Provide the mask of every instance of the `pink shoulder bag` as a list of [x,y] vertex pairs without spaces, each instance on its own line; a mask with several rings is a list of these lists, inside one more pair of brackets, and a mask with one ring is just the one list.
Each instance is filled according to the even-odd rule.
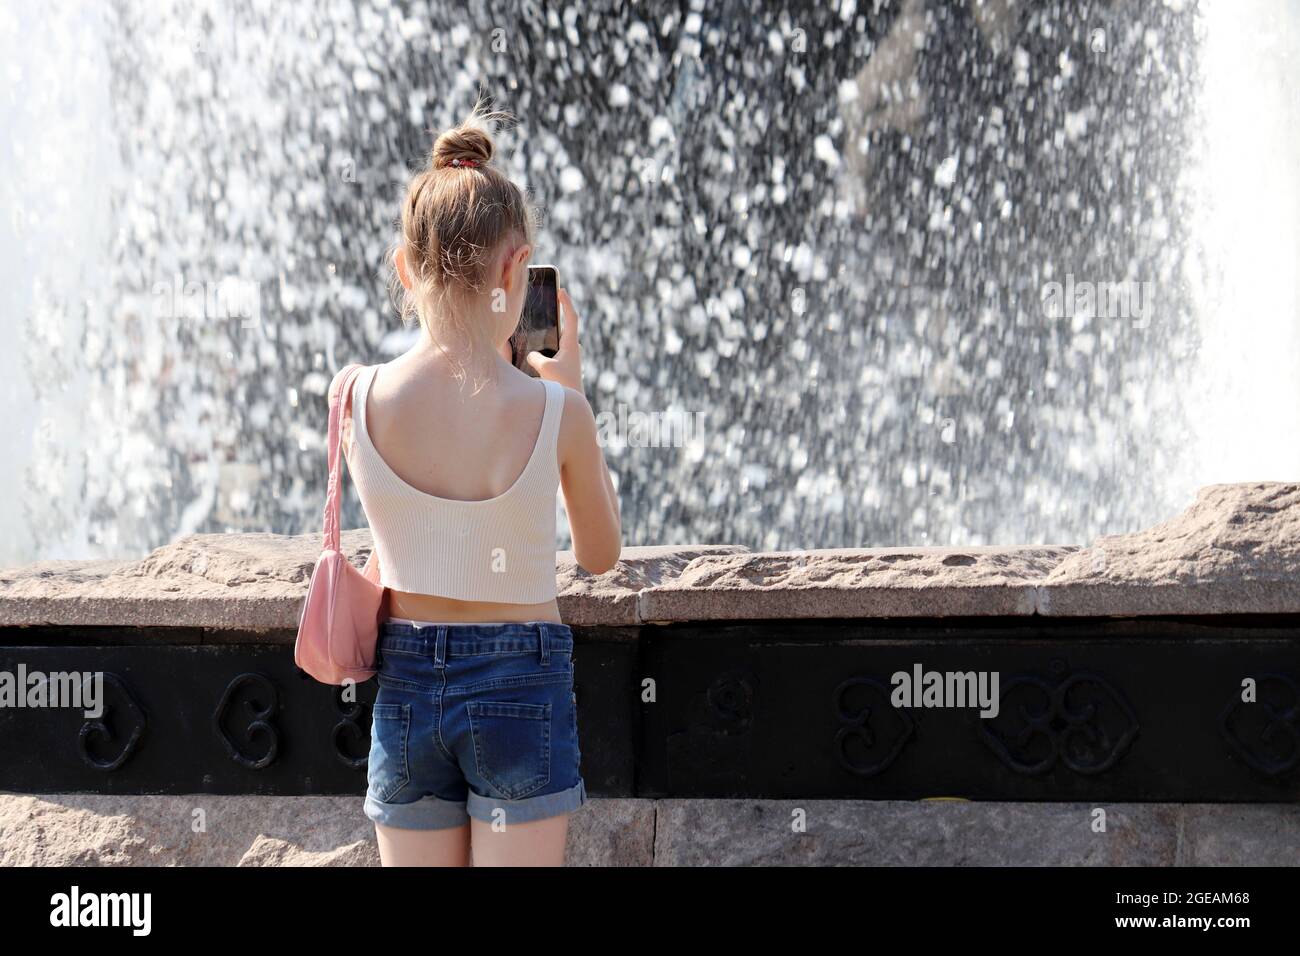
[[343,460],[341,424],[351,401],[352,384],[363,366],[350,364],[341,376],[338,391],[329,396],[328,452],[329,476],[323,524],[324,548],[315,565],[302,611],[295,646],[295,664],[317,680],[338,686],[350,679],[360,683],[375,675],[374,659],[379,627],[385,612],[386,589],[379,583],[378,557],[373,549],[363,570],[357,570],[340,550],[340,491]]

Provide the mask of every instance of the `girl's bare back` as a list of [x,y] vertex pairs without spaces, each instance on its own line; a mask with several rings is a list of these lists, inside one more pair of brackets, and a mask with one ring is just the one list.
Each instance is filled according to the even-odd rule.
[[[426,494],[463,501],[480,501],[500,496],[510,489],[530,460],[545,410],[545,390],[540,380],[511,369],[476,394],[456,380],[449,364],[440,356],[414,350],[381,367],[367,396],[366,425],[376,450],[403,481]],[[414,620],[460,622],[561,621],[555,599],[536,604],[467,601],[390,589],[390,614]]]

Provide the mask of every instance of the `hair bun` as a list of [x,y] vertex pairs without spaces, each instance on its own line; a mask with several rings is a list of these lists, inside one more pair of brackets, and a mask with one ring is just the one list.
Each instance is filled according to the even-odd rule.
[[468,161],[476,165],[486,165],[492,158],[494,151],[494,144],[491,132],[476,123],[468,122],[457,127],[444,131],[436,140],[432,153],[432,165],[434,169],[452,166],[454,161]]

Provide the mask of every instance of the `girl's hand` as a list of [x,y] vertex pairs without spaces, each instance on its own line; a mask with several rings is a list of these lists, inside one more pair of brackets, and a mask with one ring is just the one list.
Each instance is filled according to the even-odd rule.
[[579,340],[579,318],[566,289],[560,288],[557,296],[560,309],[560,345],[555,357],[547,357],[537,350],[528,353],[527,360],[541,378],[553,381],[582,393],[581,347]]

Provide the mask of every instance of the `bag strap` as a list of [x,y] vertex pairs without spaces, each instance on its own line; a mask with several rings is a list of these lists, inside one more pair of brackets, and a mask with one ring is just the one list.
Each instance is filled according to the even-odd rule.
[[351,402],[352,386],[363,367],[359,364],[352,364],[345,367],[336,380],[339,384],[329,397],[328,452],[329,476],[323,522],[324,549],[336,551],[340,550],[341,497],[341,471],[344,457],[342,453],[342,421]]

